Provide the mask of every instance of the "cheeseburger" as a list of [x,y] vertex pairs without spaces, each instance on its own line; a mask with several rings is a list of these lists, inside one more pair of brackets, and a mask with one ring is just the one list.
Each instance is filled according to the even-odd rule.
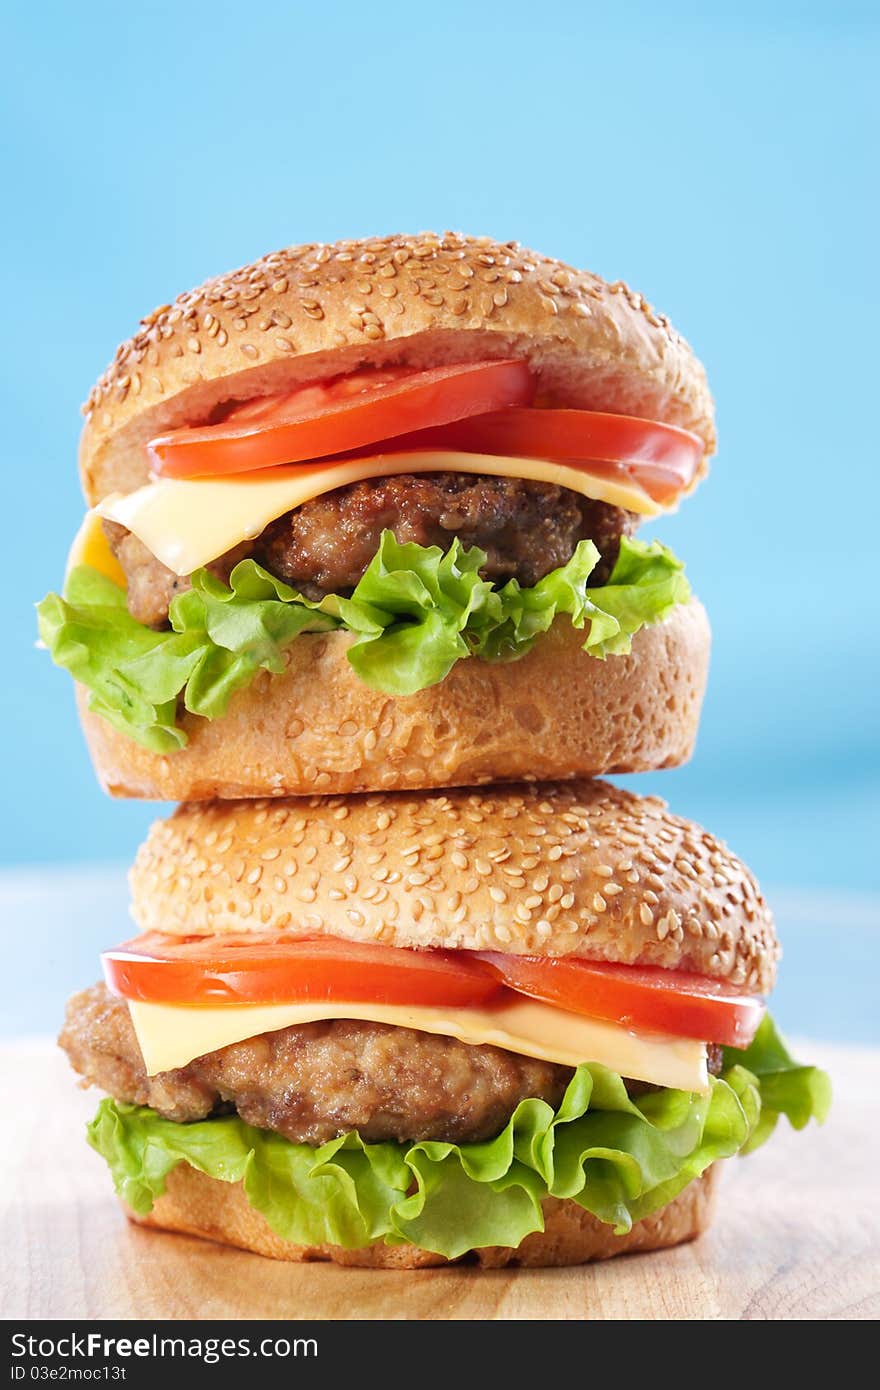
[[104,953],[104,982],[72,998],[60,1042],[82,1079],[107,1093],[88,1132],[132,1220],[285,1258],[404,1269],[468,1259],[484,1265],[561,1265],[683,1242],[706,1227],[719,1161],[758,1147],[783,1113],[797,1129],[828,1110],[828,1078],[793,1062],[765,1010],[779,954],[771,916],[748,869],[702,829],[592,776],[676,765],[692,752],[706,677],[710,631],[677,557],[638,527],[670,510],[699,483],[714,447],[713,409],[702,367],[667,321],[630,290],[509,244],[445,234],[288,249],[205,285],[149,316],[90,395],[80,457],[88,511],[72,547],[63,591],[39,605],[42,641],[75,679],[82,722],[99,778],[112,794],[184,801],[172,818],[154,825],[130,876],[137,936]]
[[71,999],[61,1042],[82,1078],[108,1092],[89,1131],[133,1220],[286,1259],[412,1269],[466,1258],[482,1265],[559,1265],[675,1244],[697,1235],[708,1223],[719,1161],[763,1143],[783,1113],[797,1129],[828,1109],[828,1081],[820,1071],[793,1063],[765,1011],[779,952],[770,912],[746,867],[707,832],[668,813],[663,803],[587,780],[542,786],[187,805],[154,826],[131,872],[132,912],[141,934],[103,956],[105,981]]
[[677,558],[660,542],[639,539],[640,523],[661,518],[698,484],[714,447],[713,406],[702,367],[685,341],[636,292],[511,244],[448,234],[404,236],[289,248],[199,287],[146,317],[89,396],[79,460],[89,510],[71,551],[64,591],[39,605],[41,640],[75,679],[85,733],[102,783],[113,795],[190,800],[408,789],[643,770],[679,764],[692,751],[706,678],[710,631]]

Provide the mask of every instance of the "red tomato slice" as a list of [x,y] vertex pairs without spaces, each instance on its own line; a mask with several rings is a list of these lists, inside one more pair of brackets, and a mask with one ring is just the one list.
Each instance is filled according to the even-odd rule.
[[482,1006],[503,1003],[510,990],[585,1016],[616,1022],[627,1027],[743,1048],[750,1044],[765,1009],[761,999],[737,994],[728,984],[690,973],[595,962],[568,957],[542,958],[482,952],[407,949],[327,937],[300,939],[246,934],[179,938],[148,932],[101,956],[108,987],[125,999],[194,1006],[254,1003],[294,1003],[320,1000],[448,1007]]
[[519,359],[446,365],[426,370],[399,367],[365,369],[322,383],[305,386],[281,395],[259,398],[233,408],[222,422],[197,428],[180,428],[150,441],[146,448],[155,474],[183,478],[241,472],[320,458],[361,448],[402,434],[530,402],[534,386],[528,365]]
[[495,974],[469,953],[438,950],[411,950],[332,938],[298,939],[229,935],[200,938],[177,938],[148,932],[101,956],[108,988],[125,998],[160,1003],[193,1005],[294,1003],[317,1000],[448,1006],[482,1005],[503,991]]
[[681,428],[639,418],[585,410],[515,407],[419,432],[415,438],[395,441],[394,448],[424,447],[445,448],[504,456],[541,458],[599,472],[604,464],[609,472],[631,476],[656,502],[667,503],[693,483],[705,449],[699,437]]
[[595,962],[568,957],[540,958],[481,951],[478,956],[495,971],[499,980],[515,991],[582,1015],[615,1022],[627,1027],[744,1048],[752,1041],[765,1008],[762,999],[736,993],[728,983],[681,971]]

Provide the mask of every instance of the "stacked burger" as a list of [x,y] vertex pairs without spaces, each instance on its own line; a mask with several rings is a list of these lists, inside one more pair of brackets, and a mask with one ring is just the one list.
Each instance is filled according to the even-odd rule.
[[713,412],[703,370],[685,341],[633,291],[505,242],[424,234],[290,248],[208,283],[149,315],[90,394],[80,456],[89,510],[71,551],[64,591],[40,604],[40,633],[54,660],[73,674],[85,733],[100,780],[112,795],[182,801],[174,816],[153,826],[130,875],[137,936],[103,955],[105,981],[73,997],[60,1040],[78,1074],[107,1093],[88,1132],[131,1219],[286,1259],[411,1268],[467,1258],[484,1265],[556,1265],[679,1243],[706,1227],[719,1160],[756,1148],[783,1113],[797,1129],[828,1110],[828,1079],[791,1059],[764,1008],[780,955],[770,913],[748,869],[706,831],[595,776],[676,766],[692,752],[708,667],[709,625],[675,555],[636,532],[696,487],[714,447]]

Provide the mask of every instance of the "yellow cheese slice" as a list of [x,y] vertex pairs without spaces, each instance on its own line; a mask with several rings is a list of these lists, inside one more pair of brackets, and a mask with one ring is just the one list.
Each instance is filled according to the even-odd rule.
[[112,494],[95,508],[100,516],[116,521],[135,534],[159,560],[178,575],[187,575],[243,542],[257,537],[274,519],[324,493],[361,480],[404,473],[449,471],[510,477],[554,484],[588,497],[652,517],[663,510],[637,484],[612,481],[563,464],[540,460],[457,452],[421,451],[366,457],[325,465],[302,467],[291,465],[234,475],[189,480],[157,479],[128,495]]
[[511,1002],[492,1008],[452,1008],[316,1001],[311,1003],[193,1007],[129,1001],[131,1018],[149,1076],[185,1065],[197,1057],[256,1035],[306,1023],[331,1019],[359,1019],[453,1037],[472,1045],[491,1044],[515,1053],[575,1067],[582,1062],[600,1063],[627,1077],[666,1087],[701,1092],[708,1089],[706,1046],[703,1042],[634,1032],[614,1023],[589,1019],[537,1001],[516,996]]
[[87,512],[70,548],[65,573],[65,581],[72,569],[79,565],[88,565],[124,588],[126,587],[125,573],[113,554],[103,530],[100,517],[94,510]]

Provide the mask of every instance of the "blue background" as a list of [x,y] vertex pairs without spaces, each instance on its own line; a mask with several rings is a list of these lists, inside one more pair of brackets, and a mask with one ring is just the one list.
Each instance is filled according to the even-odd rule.
[[878,806],[877,471],[876,431],[878,31],[876,5],[399,4],[20,4],[7,16],[3,91],[5,252],[0,261],[6,334],[3,372],[5,573],[16,598],[4,611],[2,862],[17,864],[128,860],[156,807],[106,801],[94,782],[74,719],[70,681],[34,648],[33,601],[60,582],[67,546],[82,513],[75,463],[80,401],[142,313],[201,280],[285,243],[446,226],[518,240],[632,285],[672,317],[706,363],[718,404],[721,449],[708,483],[656,531],[681,554],[712,619],[716,646],[697,759],[688,768],[637,780],[729,839],[770,883],[806,890],[863,891],[876,883]]

